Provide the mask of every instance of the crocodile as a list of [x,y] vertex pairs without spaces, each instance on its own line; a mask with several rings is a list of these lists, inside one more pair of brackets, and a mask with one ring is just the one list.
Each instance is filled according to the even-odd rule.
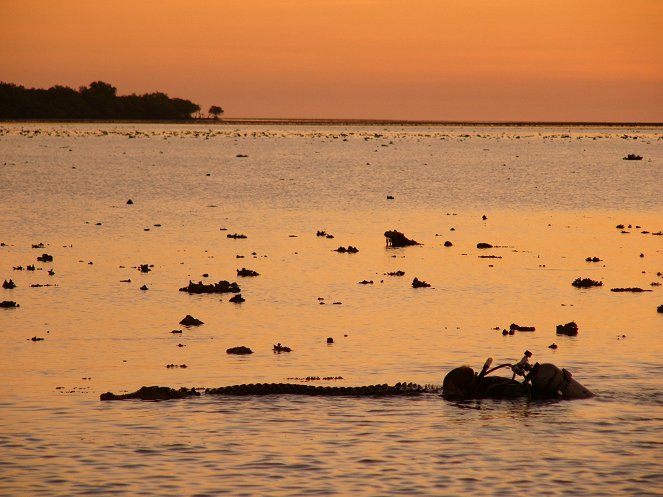
[[[281,394],[320,396],[379,396],[414,395],[439,392],[439,388],[432,386],[424,386],[412,383],[396,383],[395,385],[381,384],[362,386],[318,386],[289,383],[256,383],[252,384],[244,384],[204,389],[205,395],[242,396],[259,396]],[[129,399],[152,400],[163,400],[176,399],[201,395],[197,389],[183,387],[179,389],[159,386],[143,386],[137,391],[124,394],[115,394],[108,392],[101,394],[100,400],[124,400]]]

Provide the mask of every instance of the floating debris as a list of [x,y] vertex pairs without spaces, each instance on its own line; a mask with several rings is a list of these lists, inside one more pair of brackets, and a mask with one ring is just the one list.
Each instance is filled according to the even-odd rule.
[[187,292],[191,294],[218,293],[238,293],[241,291],[239,285],[235,282],[231,283],[225,280],[222,280],[217,283],[204,284],[200,280],[197,284],[190,281],[188,285],[179,289],[179,291]]
[[582,278],[578,277],[571,283],[573,287],[580,288],[587,288],[603,286],[603,283],[599,281],[593,280],[590,278]]
[[525,332],[531,332],[535,331],[535,327],[533,326],[521,326],[515,323],[512,323],[509,329],[511,330]]

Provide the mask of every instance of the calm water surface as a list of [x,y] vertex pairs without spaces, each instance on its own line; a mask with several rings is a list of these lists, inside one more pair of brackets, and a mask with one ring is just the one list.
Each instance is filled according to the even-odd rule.
[[[263,495],[286,496],[337,495],[663,495],[663,315],[656,312],[663,299],[663,201],[663,133],[660,128],[532,127],[421,127],[68,125],[2,124],[0,132],[0,280],[12,278],[18,288],[0,291],[0,299],[19,302],[18,309],[0,309],[0,348],[3,376],[0,388],[0,496],[129,495]],[[99,402],[100,393],[132,391],[143,385],[210,387],[249,382],[295,382],[307,376],[342,377],[315,385],[360,385],[406,381],[439,385],[447,370],[466,363],[478,370],[489,355],[497,362],[517,361],[528,348],[535,360],[567,368],[598,396],[590,400],[567,402],[485,401],[453,403],[431,394],[413,398],[202,397],[164,402]],[[177,290],[191,280],[213,282],[223,279],[240,283],[246,303],[230,304],[227,295],[189,295]],[[385,249],[384,230],[397,229],[424,245],[402,249]],[[578,337],[556,336],[554,326],[573,320],[580,326]],[[579,291],[570,285],[577,276],[603,281],[602,287]],[[537,327],[534,333],[501,334],[512,322]],[[242,344],[256,352],[248,357],[227,355],[224,350]],[[188,330],[177,323],[188,313],[206,322]],[[235,271],[245,266],[261,273],[257,278],[238,278]],[[270,349],[279,341],[294,351],[276,356]],[[352,244],[360,249],[358,254],[339,254],[333,249]],[[431,283],[431,289],[412,289],[414,276]],[[643,293],[614,293],[613,287],[642,287]],[[55,256],[50,264],[35,260],[42,252]],[[629,152],[644,156],[642,161],[622,161]],[[486,252],[476,249],[478,241],[496,245]],[[315,236],[318,229],[334,235],[333,240]],[[149,273],[137,271],[140,264],[153,265]],[[233,232],[247,235],[247,239],[227,239]],[[33,263],[36,271],[13,270]],[[385,275],[401,269],[403,277]]]

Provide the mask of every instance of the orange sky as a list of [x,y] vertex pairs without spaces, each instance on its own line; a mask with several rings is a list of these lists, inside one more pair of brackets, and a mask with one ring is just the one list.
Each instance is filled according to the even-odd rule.
[[120,94],[160,91],[199,103],[205,110],[214,103],[224,107],[227,117],[283,117],[466,120],[663,121],[663,0],[240,0],[236,1],[172,0],[0,0],[0,80],[32,87],[49,87],[56,84],[77,87],[99,79],[116,85]]

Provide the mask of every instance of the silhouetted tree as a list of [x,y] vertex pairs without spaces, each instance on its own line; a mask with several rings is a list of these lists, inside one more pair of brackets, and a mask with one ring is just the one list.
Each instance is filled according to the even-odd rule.
[[223,114],[224,110],[219,106],[212,105],[209,109],[208,113],[214,117],[214,119],[218,119],[219,115]]
[[83,119],[96,118],[105,119],[184,120],[191,119],[193,113],[200,111],[200,107],[191,101],[178,98],[170,98],[166,94],[159,92],[142,95],[117,96],[117,88],[102,81],[96,81],[85,87],[80,87],[78,91],[64,86],[55,86],[48,89],[29,89],[10,83],[0,83],[0,118],[19,119],[45,118],[66,119]]

